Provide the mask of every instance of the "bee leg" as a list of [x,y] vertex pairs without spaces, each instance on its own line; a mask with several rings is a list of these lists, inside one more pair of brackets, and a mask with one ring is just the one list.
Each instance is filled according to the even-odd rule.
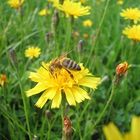
[[73,75],[69,70],[65,69],[69,74],[72,79],[74,79],[74,76]]

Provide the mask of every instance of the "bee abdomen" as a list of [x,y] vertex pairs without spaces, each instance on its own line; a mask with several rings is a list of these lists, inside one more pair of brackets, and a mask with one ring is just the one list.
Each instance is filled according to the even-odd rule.
[[65,59],[62,63],[62,65],[66,68],[71,70],[75,70],[80,71],[81,69],[81,68],[77,63],[72,60],[68,59]]

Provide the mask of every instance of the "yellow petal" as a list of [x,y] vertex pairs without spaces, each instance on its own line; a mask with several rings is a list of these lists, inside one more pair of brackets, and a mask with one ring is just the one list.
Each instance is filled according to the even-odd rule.
[[133,140],[131,133],[132,132],[128,133],[125,133],[124,136],[124,140]]
[[76,87],[76,85],[74,88],[77,92],[81,94],[81,96],[82,96],[86,99],[90,99],[90,98],[87,92],[81,88],[80,87]]
[[140,140],[140,117],[133,116],[135,117],[132,118],[131,129],[131,135],[133,140]]
[[40,80],[40,78],[37,73],[33,72],[30,72],[30,76],[29,77],[32,81],[37,82],[41,81]]
[[82,94],[77,91],[78,90],[73,87],[72,89],[71,89],[76,102],[80,103],[81,102],[86,98],[82,95]]
[[65,88],[64,91],[66,96],[67,102],[68,100],[69,105],[76,105],[75,99],[72,92],[69,88]]
[[61,91],[57,91],[55,97],[53,98],[51,108],[59,108],[62,98]]
[[35,87],[27,91],[26,92],[27,97],[37,94],[45,90],[46,88],[46,86],[44,84],[40,83],[38,83]]
[[92,77],[85,77],[80,80],[79,81],[79,85],[85,86],[91,88],[96,89],[97,87],[100,83],[101,79],[100,78]]
[[58,90],[53,88],[51,89],[50,89],[44,92],[39,99],[36,104],[37,107],[42,108],[47,101],[49,99],[53,99],[56,94],[56,90]]
[[103,130],[106,137],[106,140],[123,140],[123,138],[117,127],[112,123],[111,123],[108,125],[103,127]]

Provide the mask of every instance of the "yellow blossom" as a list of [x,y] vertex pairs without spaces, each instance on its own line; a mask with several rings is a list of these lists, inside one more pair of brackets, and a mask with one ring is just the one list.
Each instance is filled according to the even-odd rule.
[[103,130],[106,137],[106,140],[140,140],[140,117],[133,116],[131,124],[131,131],[126,133],[123,135],[121,133],[118,129],[113,123],[109,123],[108,125],[103,127]]
[[4,74],[0,74],[0,86],[2,86],[6,83],[7,79],[6,75]]
[[125,18],[123,19],[126,19],[133,20],[135,24],[136,23],[140,20],[140,10],[137,8],[126,8],[128,9],[124,10],[119,14],[123,17]]
[[17,9],[21,7],[24,1],[25,0],[8,0],[8,4],[13,8]]
[[78,18],[80,16],[89,15],[90,14],[89,9],[90,11],[90,7],[88,6],[82,6],[81,2],[76,2],[72,0],[64,0],[63,4],[61,5],[60,3],[59,9],[63,11],[65,13],[67,17],[72,16],[75,18]]
[[91,27],[93,23],[92,22],[92,21],[88,19],[88,20],[83,21],[83,26],[87,27]]
[[84,33],[83,36],[85,39],[89,38],[89,34],[88,33]]
[[134,25],[132,26],[127,27],[123,30],[123,34],[127,36],[128,38],[136,41],[140,41],[140,25]]
[[46,9],[42,9],[41,12],[40,10],[38,14],[41,16],[45,16],[50,14],[50,11],[49,10],[45,8]]
[[41,52],[40,53],[40,48],[39,47],[29,46],[28,49],[25,50],[25,56],[31,59],[35,57],[37,58],[40,54]]
[[38,94],[41,92],[42,92],[42,94],[36,104],[37,107],[42,108],[48,100],[52,100],[51,108],[59,108],[59,106],[60,106],[63,94],[64,94],[69,105],[76,105],[76,103],[79,103],[85,100],[86,99],[90,99],[90,98],[86,90],[82,88],[83,86],[91,88],[95,90],[99,84],[100,82],[100,78],[96,77],[95,77],[91,74],[90,74],[88,69],[84,68],[82,64],[79,64],[81,68],[81,70],[79,71],[69,70],[69,72],[65,69],[63,68],[55,69],[55,73],[54,74],[50,73],[49,68],[50,63],[42,63],[42,66],[36,71],[38,72],[31,72],[29,78],[33,81],[37,83],[35,87],[27,91],[27,97]]
[[124,0],[117,0],[117,2],[120,6],[121,5],[124,3]]

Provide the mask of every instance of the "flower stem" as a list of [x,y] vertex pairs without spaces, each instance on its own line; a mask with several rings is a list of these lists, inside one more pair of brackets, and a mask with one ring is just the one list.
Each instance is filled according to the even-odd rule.
[[13,64],[12,64],[15,70],[17,75],[17,79],[19,84],[20,89],[23,102],[25,116],[27,127],[28,132],[29,140],[32,140],[31,136],[31,132],[30,127],[28,115],[28,110],[26,102],[26,98],[24,93],[21,81],[21,78],[19,77],[21,77],[19,73],[18,68]]
[[112,86],[111,93],[104,108],[103,109],[98,118],[94,124],[93,128],[97,127],[96,126],[100,121],[104,115],[112,100],[113,96],[115,92],[114,93],[115,85],[115,77],[114,77],[112,82]]
[[71,26],[72,22],[70,21],[72,21],[72,17],[68,18],[67,17],[67,22],[66,35],[65,44],[67,52],[68,51],[70,47],[71,34],[72,30],[71,32],[72,27]]
[[[106,3],[103,14],[102,15],[99,26],[98,27],[97,32],[93,43],[92,41],[91,43],[93,47],[92,46],[90,52],[88,56],[86,65],[89,64],[87,63],[91,61],[90,60],[95,48],[97,48],[95,46],[97,43],[98,37],[99,37],[102,26],[107,12],[107,8],[108,10],[110,0],[107,0]],[[92,32],[92,34],[93,34],[93,33]],[[96,54],[96,53],[95,52],[95,54]],[[92,64],[91,65],[92,67]]]

